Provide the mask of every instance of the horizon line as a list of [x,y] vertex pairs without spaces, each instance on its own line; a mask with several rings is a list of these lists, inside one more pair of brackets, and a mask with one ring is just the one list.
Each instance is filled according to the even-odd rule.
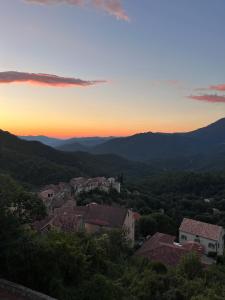
[[143,130],[124,133],[114,134],[111,133],[107,134],[88,134],[82,133],[84,134],[74,134],[52,133],[54,132],[44,133],[43,131],[36,133],[35,134],[36,130],[32,132],[25,130],[7,130],[1,129],[4,131],[6,131],[18,137],[43,137],[57,139],[65,140],[75,138],[119,138],[132,136],[140,134],[145,134],[150,133],[157,134],[175,134],[192,132],[199,129],[203,128],[218,122],[222,120],[225,120],[225,118],[220,118],[215,121],[213,121],[204,125],[193,128],[187,130],[183,129],[179,130],[180,129],[176,130],[175,129],[167,131],[159,130],[149,130],[143,131]]

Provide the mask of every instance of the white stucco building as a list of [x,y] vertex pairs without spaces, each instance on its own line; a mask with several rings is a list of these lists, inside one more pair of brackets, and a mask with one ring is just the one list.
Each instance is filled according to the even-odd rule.
[[179,241],[182,245],[189,241],[192,241],[200,243],[204,248],[205,255],[206,254],[210,253],[208,252],[214,252],[218,254],[216,255],[223,255],[224,249],[224,232],[225,234],[223,227],[190,219],[186,218],[184,218],[179,229]]

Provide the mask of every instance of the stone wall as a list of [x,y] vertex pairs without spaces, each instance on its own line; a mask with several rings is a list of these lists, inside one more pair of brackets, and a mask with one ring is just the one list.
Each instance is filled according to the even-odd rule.
[[23,286],[8,281],[3,279],[0,279],[0,288],[6,290],[6,291],[18,296],[18,297],[22,297],[27,300],[58,300],[38,292],[32,290]]

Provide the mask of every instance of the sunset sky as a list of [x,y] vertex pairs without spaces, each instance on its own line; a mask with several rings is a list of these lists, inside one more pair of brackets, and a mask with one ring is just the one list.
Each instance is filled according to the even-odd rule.
[[0,128],[19,135],[35,135],[40,134],[59,137],[88,136],[128,135],[139,132],[154,131],[172,132],[177,131],[186,131],[204,126],[225,116],[225,0],[60,0],[0,0]]

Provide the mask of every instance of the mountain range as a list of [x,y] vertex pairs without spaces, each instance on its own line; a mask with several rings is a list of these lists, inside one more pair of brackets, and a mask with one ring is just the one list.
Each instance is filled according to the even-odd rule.
[[92,153],[111,153],[119,155],[131,160],[142,161],[148,162],[153,160],[166,159],[172,159],[192,156],[202,154],[207,154],[225,149],[225,118],[203,128],[197,129],[197,130],[185,133],[152,133],[152,132],[137,134],[129,137],[113,139],[94,147]]
[[115,137],[82,137],[80,138],[76,137],[68,139],[62,139],[49,137],[41,135],[35,136],[30,136],[19,136],[19,138],[20,138],[27,141],[38,141],[46,145],[57,148],[69,146],[69,150],[71,145],[75,148],[72,149],[67,151],[80,151],[76,148],[79,147],[82,149],[82,147],[93,147],[98,145],[109,140],[113,139]]
[[150,132],[137,134],[128,137],[112,138],[88,138],[85,140],[74,138],[57,145],[55,147],[63,151],[74,152],[79,151],[88,152],[94,154],[115,154],[131,161],[139,161],[156,165],[156,167],[165,168],[175,167],[176,168],[184,168],[195,169],[198,165],[201,169],[201,161],[198,160],[201,155],[203,161],[208,159],[208,164],[213,160],[218,160],[218,157],[223,157],[223,153],[225,150],[225,117],[205,127],[190,132],[182,133],[154,133]]
[[69,181],[72,177],[87,176],[116,176],[122,173],[127,177],[146,176],[151,171],[149,167],[142,163],[129,161],[116,155],[107,154],[105,155],[98,155],[82,152],[71,153],[60,151],[36,141],[26,141],[0,129],[0,173],[5,173],[9,174],[13,177],[22,182],[30,184],[34,186],[38,186],[51,183],[56,183],[60,181]]
[[[80,176],[115,176],[122,173],[126,176],[132,178],[141,178],[145,176],[150,176],[152,173],[164,171],[200,171],[225,170],[225,119],[221,119],[214,123],[202,128],[186,133],[155,133],[149,132],[121,138],[114,138],[100,141],[101,138],[95,138],[94,145],[90,146],[93,142],[88,138],[88,146],[73,140],[62,145],[57,144],[58,149],[43,144],[37,141],[27,141],[17,137],[5,131],[0,130],[0,172],[8,173],[20,181],[35,185],[39,185],[61,181],[66,181],[73,177]],[[49,138],[41,137],[42,141],[49,143]],[[75,150],[80,147],[79,151]]]

